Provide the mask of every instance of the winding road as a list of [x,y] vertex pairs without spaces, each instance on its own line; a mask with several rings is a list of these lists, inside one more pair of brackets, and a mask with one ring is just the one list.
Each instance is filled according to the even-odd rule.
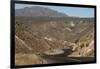
[[[52,55],[48,55],[44,54],[44,55],[40,57],[43,59],[43,64],[47,64],[60,63],[73,63],[73,62],[77,63],[86,62],[90,62],[94,61],[94,57],[67,57],[68,53],[70,54],[72,51],[70,50],[65,50],[63,54]],[[66,55],[66,53],[67,53],[67,54]]]

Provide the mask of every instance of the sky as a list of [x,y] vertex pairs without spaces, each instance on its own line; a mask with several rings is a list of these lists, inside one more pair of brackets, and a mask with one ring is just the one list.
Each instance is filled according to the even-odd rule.
[[55,6],[41,5],[37,5],[31,4],[33,5],[27,4],[15,4],[15,9],[22,9],[22,8],[35,6],[46,7],[51,9],[65,14],[69,16],[82,17],[88,17],[86,18],[90,17],[94,17],[94,8],[90,8],[76,7],[71,7],[67,6],[69,7],[65,6],[67,7],[63,6]]

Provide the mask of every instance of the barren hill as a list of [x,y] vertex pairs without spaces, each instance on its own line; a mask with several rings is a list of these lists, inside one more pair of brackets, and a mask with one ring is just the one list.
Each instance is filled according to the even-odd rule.
[[[30,21],[28,24],[28,20],[23,20],[25,21],[21,21],[25,18],[21,18],[21,19],[17,17],[15,27],[16,25],[16,36],[21,40],[27,45],[29,45],[27,46],[33,50],[30,52],[41,52],[45,51],[49,49],[58,48],[65,48],[69,46],[79,40],[82,36],[86,35],[86,34],[94,29],[94,23],[92,19],[88,20],[82,19],[76,18],[76,20],[72,20],[71,19],[68,21],[69,20],[65,21],[67,20],[63,21],[55,21],[57,20],[53,21],[52,20],[50,21],[45,21],[41,22],[37,21],[34,21],[34,17],[32,21],[29,20]],[[27,49],[26,45],[25,47],[26,49],[23,51],[28,50],[30,49]],[[20,48],[19,46],[21,45],[15,45],[19,47],[20,50]],[[18,41],[20,42],[19,39]],[[78,20],[80,21],[76,21]]]
[[[71,51],[70,54],[68,52],[64,52],[68,55],[64,55],[67,56],[62,58],[64,58],[63,61],[65,61],[66,57],[94,57],[94,52],[95,48],[94,43],[94,32],[95,34],[94,27],[95,23],[93,18],[86,18],[68,17],[68,16],[64,14],[47,8],[39,7],[33,7],[29,8],[17,9],[15,13],[15,47],[16,60],[16,64],[22,64],[24,60],[26,62],[25,64],[31,63],[33,64],[37,63],[39,64],[44,63],[44,59],[41,59],[41,57],[44,53],[46,51],[51,51],[55,49],[63,50],[67,50]],[[34,62],[30,61],[31,58]],[[33,57],[34,56],[37,57],[34,59]],[[59,60],[59,56],[58,55],[58,59],[57,62]],[[21,58],[25,57],[25,59],[23,59]],[[32,57],[31,55],[31,54],[33,55]],[[22,61],[20,60],[22,59]],[[67,60],[69,60],[68,58]]]
[[34,17],[41,17],[39,16],[44,17],[42,16],[49,17],[66,17],[67,15],[63,13],[59,12],[56,11],[49,8],[37,6],[32,6],[34,7],[26,7],[22,9],[16,9],[15,14],[15,16],[21,16]]

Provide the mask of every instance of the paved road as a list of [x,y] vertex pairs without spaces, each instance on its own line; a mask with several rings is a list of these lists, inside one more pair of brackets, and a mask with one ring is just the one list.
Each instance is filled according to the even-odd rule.
[[66,56],[72,53],[72,51],[67,49],[66,51],[65,49],[65,53],[61,54],[53,55],[49,55],[43,54],[45,55],[41,56],[43,60],[43,64],[47,64],[58,63],[66,63],[79,62],[79,63],[82,62],[90,62],[94,61],[94,57],[68,57]]
[[60,57],[52,56],[54,57],[46,56],[41,58],[43,58],[43,63],[46,64],[59,63],[66,63],[79,62],[79,63],[82,62],[90,62],[94,61],[94,58],[92,57]]

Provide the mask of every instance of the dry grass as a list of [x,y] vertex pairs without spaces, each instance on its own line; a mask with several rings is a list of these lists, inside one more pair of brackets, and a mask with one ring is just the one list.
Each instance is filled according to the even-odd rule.
[[16,54],[15,57],[15,64],[18,65],[28,65],[37,64],[41,64],[42,62],[40,57],[34,54]]

